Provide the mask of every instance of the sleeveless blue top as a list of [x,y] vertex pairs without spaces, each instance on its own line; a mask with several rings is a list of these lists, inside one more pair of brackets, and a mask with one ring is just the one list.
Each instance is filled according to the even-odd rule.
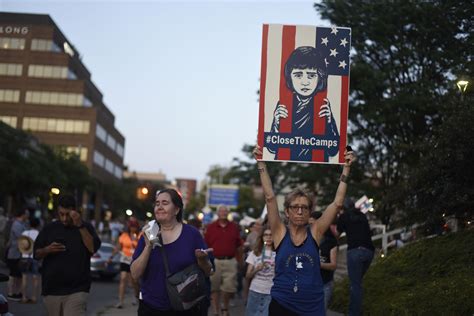
[[291,240],[290,233],[288,227],[284,237],[276,251],[274,284],[271,290],[271,296],[281,305],[299,315],[310,315],[314,316],[325,315],[323,283],[321,278],[320,265],[319,248],[311,233],[310,229],[308,226],[306,239],[301,246],[295,246]]

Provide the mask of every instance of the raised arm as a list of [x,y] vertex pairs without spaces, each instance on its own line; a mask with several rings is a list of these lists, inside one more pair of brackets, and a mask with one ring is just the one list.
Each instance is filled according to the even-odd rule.
[[285,235],[286,229],[280,217],[277,204],[276,197],[273,190],[272,183],[267,170],[265,162],[257,160],[262,157],[262,153],[261,148],[257,145],[253,152],[255,158],[257,161],[257,166],[265,199],[268,215],[268,222],[273,235],[273,239],[275,247],[279,247],[278,246]]
[[329,227],[333,222],[337,214],[342,208],[347,189],[347,180],[350,172],[350,168],[352,164],[356,159],[354,153],[351,151],[345,151],[344,155],[345,159],[345,162],[342,173],[340,177],[339,185],[333,202],[330,204],[328,206],[320,218],[313,223],[311,229],[313,235],[317,241],[319,243],[324,233]]

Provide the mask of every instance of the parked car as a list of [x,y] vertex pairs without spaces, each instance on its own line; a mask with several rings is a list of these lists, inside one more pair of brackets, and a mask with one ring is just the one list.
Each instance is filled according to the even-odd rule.
[[109,259],[114,249],[114,245],[107,243],[102,243],[99,249],[91,258],[90,267],[92,276],[99,277],[105,279],[112,279],[120,273],[120,253],[115,254],[113,258],[111,263],[108,263],[108,259]]

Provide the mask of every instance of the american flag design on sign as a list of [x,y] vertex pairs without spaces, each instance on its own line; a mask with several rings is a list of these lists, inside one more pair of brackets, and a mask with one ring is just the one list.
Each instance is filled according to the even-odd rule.
[[286,161],[339,164],[344,163],[344,152],[347,142],[348,100],[349,88],[349,57],[351,37],[351,28],[339,27],[325,27],[264,24],[263,30],[260,99],[258,137],[258,145],[263,148],[263,161]]

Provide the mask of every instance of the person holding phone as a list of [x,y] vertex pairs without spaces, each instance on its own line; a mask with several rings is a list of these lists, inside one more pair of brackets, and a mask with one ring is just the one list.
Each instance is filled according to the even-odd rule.
[[69,315],[73,316],[86,315],[87,297],[91,286],[90,265],[90,257],[99,249],[101,242],[95,230],[91,224],[83,221],[77,208],[75,198],[71,195],[64,195],[59,197],[58,220],[48,224],[40,232],[34,243],[34,256],[36,260],[43,259],[43,263],[41,272],[42,278],[42,293],[47,311],[49,316]]

